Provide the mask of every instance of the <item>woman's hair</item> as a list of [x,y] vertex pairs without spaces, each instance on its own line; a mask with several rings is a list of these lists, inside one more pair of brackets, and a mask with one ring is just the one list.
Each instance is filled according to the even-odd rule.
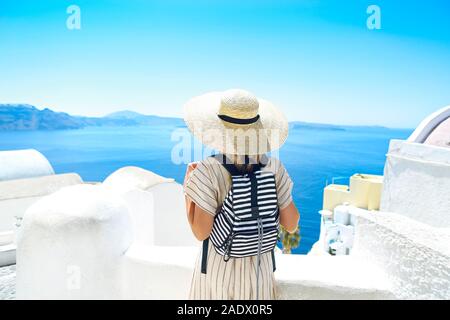
[[254,165],[261,162],[262,156],[260,155],[251,156],[245,155],[233,155],[232,154],[231,159],[238,170],[243,173],[252,171]]

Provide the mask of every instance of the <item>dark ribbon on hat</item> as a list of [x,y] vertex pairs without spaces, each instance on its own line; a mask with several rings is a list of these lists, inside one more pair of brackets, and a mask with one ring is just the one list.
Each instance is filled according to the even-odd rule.
[[236,118],[225,115],[220,115],[219,113],[218,117],[223,121],[235,124],[251,124],[256,122],[260,118],[259,114],[252,118],[243,119],[241,118]]

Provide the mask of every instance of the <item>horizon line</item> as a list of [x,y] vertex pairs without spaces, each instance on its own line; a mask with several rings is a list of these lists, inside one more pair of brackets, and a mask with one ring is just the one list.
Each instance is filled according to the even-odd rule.
[[[124,112],[132,112],[138,114],[142,116],[153,116],[163,118],[170,118],[183,120],[183,117],[171,115],[146,114],[127,108],[114,111],[108,113],[103,115],[95,116],[84,115],[78,114],[74,114],[64,111],[55,111],[54,109],[47,107],[40,107],[40,108],[33,104],[27,103],[0,103],[0,107],[3,105],[25,105],[33,107],[40,111],[48,109],[56,113],[64,113],[74,117],[100,118],[106,117],[115,113]],[[394,127],[382,125],[372,124],[344,124],[324,122],[309,121],[299,120],[288,120],[288,123],[291,124],[296,122],[299,123],[311,124],[322,125],[334,126],[349,127],[376,127],[388,129],[399,130],[413,130],[416,128],[400,127]]]

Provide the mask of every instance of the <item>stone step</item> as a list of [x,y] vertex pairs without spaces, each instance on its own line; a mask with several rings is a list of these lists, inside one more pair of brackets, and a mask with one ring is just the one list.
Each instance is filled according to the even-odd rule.
[[396,299],[391,290],[391,285],[388,279],[382,270],[363,260],[355,258],[351,256],[309,255],[290,255],[276,254],[276,261],[277,269],[275,272],[275,277],[277,281],[278,293],[278,299],[317,299],[321,300],[334,299],[340,300],[347,299]]
[[6,266],[11,265],[16,263],[16,245],[14,244],[7,244],[5,245],[0,245],[0,267],[2,266]]

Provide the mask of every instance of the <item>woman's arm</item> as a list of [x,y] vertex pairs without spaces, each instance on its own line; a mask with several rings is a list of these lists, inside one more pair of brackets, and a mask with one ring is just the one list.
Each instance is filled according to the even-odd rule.
[[[187,218],[195,237],[200,241],[202,241],[209,237],[211,231],[213,226],[214,218],[213,216],[201,208],[197,205],[192,200],[185,196],[186,208]],[[192,163],[188,165],[184,181],[185,186],[193,170],[195,170],[197,163]]]
[[202,241],[208,238],[211,232],[213,226],[214,218],[213,216],[202,209],[186,196],[186,205],[188,220],[195,237],[200,241]]
[[282,209],[280,209],[280,224],[290,233],[294,233],[297,229],[300,216],[298,211],[293,201],[291,201],[289,205],[288,205]]

